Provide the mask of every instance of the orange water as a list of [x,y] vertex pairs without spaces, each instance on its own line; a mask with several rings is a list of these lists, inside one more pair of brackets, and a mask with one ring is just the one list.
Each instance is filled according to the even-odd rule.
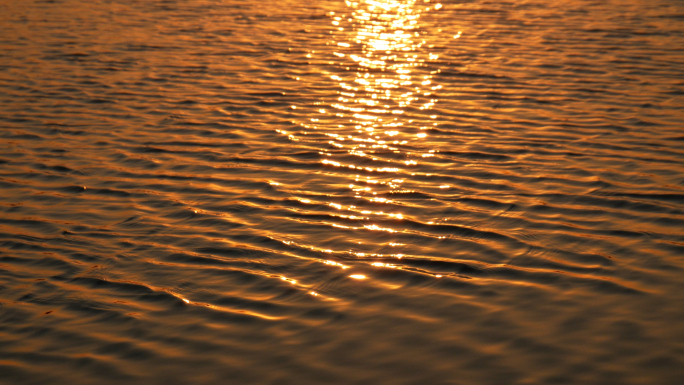
[[444,1],[342,0],[28,1],[0,0],[0,384],[649,384],[683,384],[684,369],[684,3],[678,0]]

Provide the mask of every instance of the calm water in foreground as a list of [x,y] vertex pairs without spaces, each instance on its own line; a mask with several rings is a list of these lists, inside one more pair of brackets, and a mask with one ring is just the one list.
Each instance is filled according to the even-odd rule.
[[607,384],[682,385],[684,378],[684,5],[681,0],[477,0],[432,2],[408,0],[207,0],[0,1],[0,384],[493,384]]

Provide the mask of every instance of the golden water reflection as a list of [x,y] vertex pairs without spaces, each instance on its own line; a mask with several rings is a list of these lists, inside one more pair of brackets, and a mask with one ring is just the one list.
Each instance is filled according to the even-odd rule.
[[[348,185],[354,197],[370,202],[362,208],[328,201],[329,206],[346,213],[333,214],[337,217],[359,221],[360,225],[336,224],[332,226],[346,229],[392,233],[401,232],[402,208],[387,195],[401,190],[403,185],[413,174],[413,169],[426,158],[434,156],[434,149],[425,143],[428,129],[436,125],[435,117],[428,112],[438,102],[434,92],[442,87],[432,80],[437,71],[430,68],[429,63],[438,59],[439,55],[431,51],[428,33],[421,26],[421,18],[425,13],[441,9],[441,4],[412,0],[363,0],[346,2],[348,7],[344,13],[329,12],[333,27],[332,38],[329,42],[336,60],[328,75],[338,86],[336,100],[318,103],[315,114],[300,124],[308,131],[326,135],[330,149],[322,152],[324,165],[360,171]],[[387,219],[399,221],[393,226],[387,226]],[[388,265],[375,263],[376,267],[395,267]],[[384,219],[383,224],[373,219]]]
[[[374,149],[387,149],[398,151],[393,145],[405,144],[426,135],[419,132],[408,132],[402,128],[414,122],[405,116],[409,109],[425,110],[431,108],[437,100],[432,97],[432,92],[442,86],[432,84],[433,72],[416,70],[428,61],[437,59],[438,55],[430,53],[425,47],[426,43],[420,28],[419,21],[421,14],[431,8],[416,5],[416,1],[365,0],[358,2],[346,2],[351,9],[350,15],[333,15],[333,23],[339,30],[330,43],[336,48],[335,55],[343,60],[339,64],[347,68],[346,73],[332,74],[331,78],[339,84],[338,100],[330,106],[336,117],[342,118],[347,121],[339,124],[330,133],[336,146],[341,148],[350,147],[350,153],[364,157]],[[352,26],[346,34],[340,24],[345,18]],[[318,128],[315,123],[318,119],[312,118],[312,126]],[[350,128],[356,131],[356,135],[349,135]],[[338,131],[342,131],[348,135],[340,135]],[[441,8],[440,4],[433,8]]]
[[[326,153],[322,163],[329,165],[382,173],[399,173],[407,168],[418,164],[421,158],[432,156],[432,152],[419,150],[415,153],[405,150],[407,145],[415,146],[417,142],[425,138],[432,118],[421,112],[430,109],[437,101],[432,92],[442,87],[434,84],[432,78],[437,71],[429,71],[425,63],[437,59],[438,55],[430,52],[419,23],[421,15],[425,12],[442,8],[441,4],[430,5],[429,1],[363,0],[358,2],[348,1],[349,14],[331,14],[336,31],[330,44],[335,48],[334,55],[339,58],[338,67],[346,69],[329,75],[339,86],[337,100],[318,112],[324,116],[312,117],[305,127],[325,132],[329,136],[331,145],[363,160],[359,162],[338,161],[332,152]],[[374,190],[367,184],[386,184],[393,188],[399,186],[403,180],[395,178],[385,183],[367,177],[362,188],[354,184],[349,187],[360,195]]]

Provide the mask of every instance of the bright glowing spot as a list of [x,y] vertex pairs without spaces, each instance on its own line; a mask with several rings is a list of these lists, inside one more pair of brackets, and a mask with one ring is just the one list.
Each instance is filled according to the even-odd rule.
[[324,264],[335,266],[341,267],[343,269],[347,269],[351,267],[344,265],[340,263],[329,260],[327,260],[323,262],[326,263]]
[[382,231],[390,232],[392,233],[397,231],[389,228],[382,228],[376,225],[365,225],[364,228],[375,231]]
[[335,162],[330,160],[325,159],[321,161],[324,164],[329,164],[338,167],[342,166],[341,165],[339,162]]
[[386,263],[376,262],[371,264],[374,266],[379,267],[393,268],[397,268],[397,266],[395,265],[388,264]]
[[359,280],[362,280],[368,278],[364,275],[360,274],[354,274],[349,276],[351,277],[351,278]]

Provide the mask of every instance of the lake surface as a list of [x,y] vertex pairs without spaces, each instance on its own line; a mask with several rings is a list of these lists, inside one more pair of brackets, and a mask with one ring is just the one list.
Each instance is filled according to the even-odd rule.
[[684,5],[680,0],[474,0],[468,1],[356,0],[15,1],[0,0],[0,384],[608,384],[681,385],[684,379]]

